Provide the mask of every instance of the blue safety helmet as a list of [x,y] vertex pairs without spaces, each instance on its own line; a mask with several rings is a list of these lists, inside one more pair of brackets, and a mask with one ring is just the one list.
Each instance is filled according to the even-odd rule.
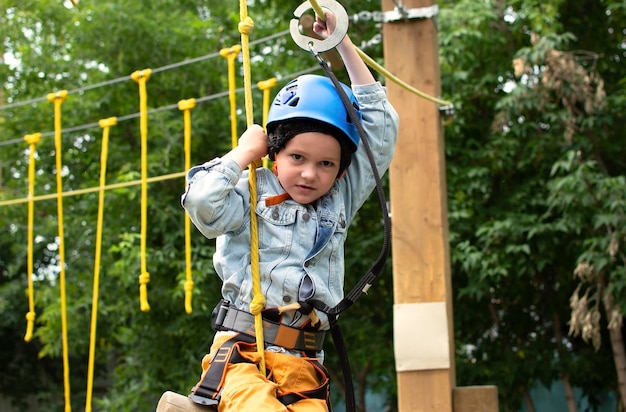
[[[359,134],[348,113],[332,81],[327,77],[316,75],[302,75],[285,85],[278,93],[270,107],[266,127],[269,135],[271,136],[276,127],[282,123],[289,122],[297,123],[297,120],[318,122],[335,129],[335,133],[329,133],[337,138],[342,143],[342,147],[347,146],[351,153],[355,152],[360,141]],[[361,121],[361,113],[356,98],[349,87],[342,83],[342,87],[352,104],[357,114],[359,121]]]

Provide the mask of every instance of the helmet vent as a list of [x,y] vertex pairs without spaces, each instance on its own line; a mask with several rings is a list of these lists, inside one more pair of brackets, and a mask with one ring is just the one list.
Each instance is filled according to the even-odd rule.
[[300,98],[298,97],[291,99],[287,102],[288,105],[292,107],[296,107],[298,105]]

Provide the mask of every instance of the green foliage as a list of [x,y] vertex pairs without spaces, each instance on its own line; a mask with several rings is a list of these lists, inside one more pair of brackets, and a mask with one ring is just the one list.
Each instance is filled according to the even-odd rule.
[[[456,118],[445,128],[451,260],[453,274],[457,385],[497,384],[502,411],[517,411],[522,398],[533,385],[567,377],[597,405],[602,394],[618,386],[606,327],[626,310],[624,248],[625,139],[623,130],[626,96],[623,38],[626,17],[624,1],[518,0],[507,2],[444,0],[437,18],[442,82],[445,99],[455,102]],[[149,176],[165,176],[184,170],[183,119],[175,104],[182,99],[196,98],[199,104],[192,111],[192,164],[220,155],[230,147],[230,114],[226,97],[212,97],[228,89],[226,60],[218,55],[219,50],[239,43],[239,9],[233,1],[81,1],[74,8],[69,1],[0,1],[0,35],[5,59],[0,68],[3,90],[0,96],[0,202],[27,197],[28,150],[21,137],[39,131],[45,135],[37,146],[35,195],[56,194],[56,171],[52,105],[44,96],[59,90],[72,90],[62,108],[63,191],[82,190],[99,186],[102,131],[96,122],[115,115],[120,122],[111,128],[106,184],[133,182],[140,178],[139,94],[137,84],[129,78],[135,70],[154,70],[147,84],[149,116],[148,138]],[[185,254],[184,214],[178,203],[184,181],[181,177],[149,184],[147,255],[149,313],[139,309],[140,237],[140,189],[136,184],[106,191],[95,359],[97,382],[93,406],[99,410],[152,410],[164,389],[186,393],[199,377],[201,359],[211,340],[210,311],[219,298],[219,283],[211,262],[214,244],[193,230],[193,313],[184,312]],[[6,343],[1,352],[0,392],[22,410],[34,392],[43,412],[62,409],[63,380],[57,203],[53,197],[35,203],[34,284],[36,312],[35,338],[24,343],[27,310],[27,204],[0,206],[0,335]],[[90,336],[98,193],[94,192],[64,197],[68,342],[73,408],[84,407]],[[393,283],[389,264],[370,292],[340,319],[358,389],[385,392],[393,409],[396,389],[392,342]],[[293,73],[317,66],[315,60],[284,35],[251,44],[253,83],[276,76],[280,85]],[[346,290],[352,287],[377,255],[382,239],[380,212],[373,198],[364,206],[350,230],[346,259]],[[286,31],[296,4],[283,0],[250,1],[248,12],[255,21],[252,41]],[[361,20],[349,28],[355,44],[367,44],[366,52],[382,64],[382,47],[373,40],[382,28],[376,22]],[[573,314],[594,313],[593,335],[577,335],[569,299],[588,297],[588,305]],[[341,398],[341,381],[337,359],[329,338],[326,363],[335,377],[333,398]],[[369,0],[341,1],[350,14],[380,10],[380,2]],[[238,131],[244,129],[243,94],[238,94]],[[261,92],[254,91],[255,122],[261,119]],[[608,298],[614,309],[607,312],[601,304]],[[237,88],[243,84],[238,60]]]

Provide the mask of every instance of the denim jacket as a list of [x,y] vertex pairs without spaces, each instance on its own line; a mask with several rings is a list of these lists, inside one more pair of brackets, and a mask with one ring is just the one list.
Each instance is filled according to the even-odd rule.
[[[301,204],[289,199],[276,204],[265,201],[285,192],[275,175],[269,170],[262,168],[256,169],[257,197],[254,202],[257,219],[257,233],[262,294],[266,297],[266,307],[275,307],[303,301],[314,297],[333,307],[344,297],[344,246],[350,222],[375,187],[375,182],[365,150],[361,142],[344,177],[336,182],[330,191],[313,204]],[[253,296],[250,257],[250,195],[247,170],[243,172],[235,161],[217,158],[192,168],[187,172],[187,188],[181,199],[181,203],[199,231],[208,238],[216,238],[216,251],[213,257],[215,270],[223,282],[222,291],[223,298],[236,305],[239,309],[248,311]],[[386,172],[391,162],[397,137],[398,115],[386,98],[385,88],[378,82],[368,85],[353,86],[353,91],[361,109],[363,126],[380,175]],[[297,312],[286,312],[281,321],[291,326],[300,326],[309,318]],[[328,328],[326,315],[319,313],[323,330]]]

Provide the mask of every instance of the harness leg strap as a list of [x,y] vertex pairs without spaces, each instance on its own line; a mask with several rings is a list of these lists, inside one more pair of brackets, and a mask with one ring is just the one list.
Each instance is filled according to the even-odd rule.
[[192,390],[188,397],[195,403],[206,406],[217,408],[220,399],[226,371],[228,364],[233,363],[249,362],[243,358],[239,352],[239,345],[249,343],[245,337],[239,335],[235,335],[218,348],[211,361],[208,369],[201,380]]

